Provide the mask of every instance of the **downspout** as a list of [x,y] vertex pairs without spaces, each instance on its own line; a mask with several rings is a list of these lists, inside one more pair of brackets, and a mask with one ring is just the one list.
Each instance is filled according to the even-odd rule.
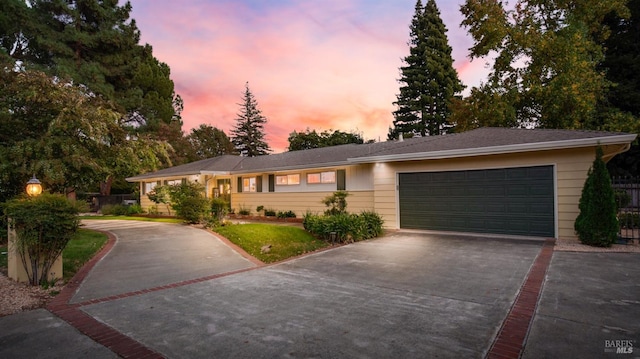
[[616,151],[606,154],[608,155],[603,155],[603,160],[605,163],[609,162],[612,158],[619,154],[623,153],[629,150],[631,146],[631,143],[627,143],[623,145]]

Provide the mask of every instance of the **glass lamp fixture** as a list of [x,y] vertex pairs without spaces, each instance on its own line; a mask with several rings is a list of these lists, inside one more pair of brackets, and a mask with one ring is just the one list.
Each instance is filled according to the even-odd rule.
[[37,196],[41,194],[42,192],[42,186],[40,181],[36,178],[34,173],[32,178],[27,182],[26,191],[29,196]]

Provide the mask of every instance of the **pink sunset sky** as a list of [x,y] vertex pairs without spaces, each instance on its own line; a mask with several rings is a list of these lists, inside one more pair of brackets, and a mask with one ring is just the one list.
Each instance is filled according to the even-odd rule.
[[[176,91],[184,100],[183,129],[186,133],[204,123],[222,129],[229,135],[234,125],[246,81],[268,123],[265,125],[266,139],[275,153],[286,151],[288,134],[293,131],[337,129],[348,132],[357,131],[367,140],[385,140],[393,119],[392,113],[399,88],[399,68],[403,65],[402,58],[408,55],[409,25],[414,12],[415,0],[329,0],[313,1],[291,0],[265,1],[257,0],[131,0],[133,10],[131,14],[142,34],[141,42],[152,45],[156,57],[170,66]],[[460,26],[462,19],[459,9],[463,1],[441,1],[437,3],[448,32],[449,42],[460,78],[467,87],[476,86],[486,77],[485,61],[469,61],[468,49],[473,44],[470,36]]]

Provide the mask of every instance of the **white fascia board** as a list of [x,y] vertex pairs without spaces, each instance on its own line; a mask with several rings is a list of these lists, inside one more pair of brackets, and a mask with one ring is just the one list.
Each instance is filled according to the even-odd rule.
[[474,148],[450,150],[387,155],[363,157],[351,158],[347,161],[354,163],[388,162],[409,160],[440,159],[467,157],[525,152],[565,149],[602,145],[621,144],[627,144],[635,140],[637,135],[633,134],[620,135],[591,138],[521,144]]
[[244,170],[234,170],[229,174],[236,174],[259,173],[269,173],[286,172],[300,170],[319,169],[323,169],[343,166],[354,165],[350,160],[346,161],[343,161],[327,163],[315,164],[312,163],[304,165],[287,166],[256,169]]
[[228,171],[201,171],[197,174],[204,175],[212,175],[216,176],[221,175],[230,175],[230,172]]
[[125,178],[126,181],[131,182],[140,182],[152,179],[170,178],[177,177],[189,176],[204,175],[208,174],[211,175],[229,175],[229,171],[189,171],[185,172],[178,173],[160,174],[153,174],[136,176]]

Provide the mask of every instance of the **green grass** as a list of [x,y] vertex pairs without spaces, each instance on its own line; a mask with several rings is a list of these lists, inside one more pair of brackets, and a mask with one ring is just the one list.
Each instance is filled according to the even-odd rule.
[[104,216],[80,216],[79,219],[96,220],[123,220],[146,221],[153,222],[174,223],[182,223],[185,221],[177,218],[158,218],[148,217],[126,216],[120,216],[106,215]]
[[[80,228],[69,242],[63,251],[63,278],[66,282],[75,275],[77,271],[97,253],[104,245],[107,241],[107,236],[102,233],[86,229]],[[0,268],[8,269],[8,255],[3,253],[7,252],[7,245],[5,244],[0,246]]]
[[74,276],[73,275],[102,248],[107,241],[107,237],[105,234],[98,232],[80,228],[74,236],[68,243],[63,252],[63,275],[65,282]]
[[[272,225],[268,224],[239,224],[214,228],[214,231],[225,237],[251,255],[266,263],[271,263],[279,261],[328,246],[329,244],[321,240],[317,239],[302,229],[297,227]],[[271,245],[270,253],[261,253],[261,248],[266,245]]]

